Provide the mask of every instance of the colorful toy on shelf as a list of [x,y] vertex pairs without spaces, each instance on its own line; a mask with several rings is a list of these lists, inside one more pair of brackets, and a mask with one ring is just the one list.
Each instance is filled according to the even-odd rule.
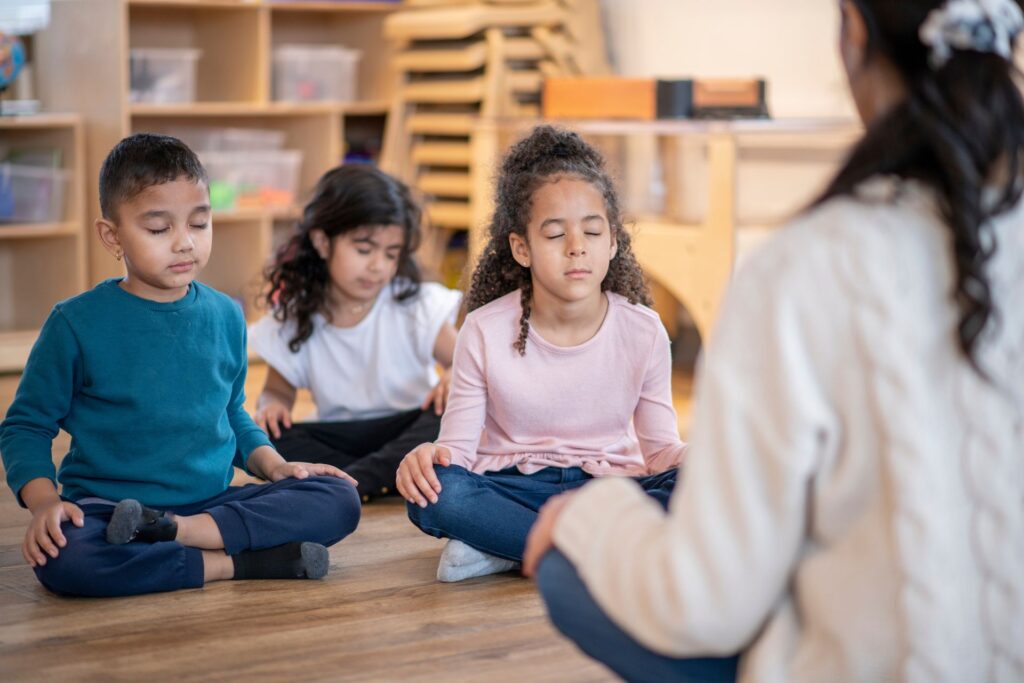
[[[25,49],[21,40],[16,36],[0,32],[0,96],[15,81],[25,64]],[[0,99],[0,114],[3,114],[2,99]]]
[[209,175],[211,204],[212,208],[220,211],[278,209],[292,208],[296,201],[303,155],[302,150],[284,149],[287,137],[283,131],[256,128],[189,126],[176,128],[167,132],[181,139],[197,152]]

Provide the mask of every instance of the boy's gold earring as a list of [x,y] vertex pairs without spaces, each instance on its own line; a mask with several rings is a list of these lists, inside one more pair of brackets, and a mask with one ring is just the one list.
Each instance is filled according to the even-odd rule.
[[116,260],[120,262],[122,260],[123,252],[119,249],[115,251],[115,256]]

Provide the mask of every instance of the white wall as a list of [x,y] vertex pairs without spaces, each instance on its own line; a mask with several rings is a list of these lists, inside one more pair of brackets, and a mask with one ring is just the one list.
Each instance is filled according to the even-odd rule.
[[[622,75],[649,77],[766,77],[769,111],[774,118],[856,118],[855,109],[848,93],[838,51],[839,10],[837,0],[603,0],[606,35],[614,71]],[[767,156],[740,150],[737,197],[739,228],[742,252],[760,240],[766,228],[793,216],[813,198],[835,171],[843,155],[839,150],[831,156],[807,153],[798,139],[790,155],[780,149]],[[663,193],[672,192],[686,213],[679,217],[689,222],[701,219],[707,190],[702,144],[689,144],[680,161],[687,181],[682,188],[661,187],[652,140],[636,139],[629,142],[624,178],[620,178],[626,211],[635,216],[659,211]]]
[[838,25],[838,2],[834,0],[603,0],[608,44],[615,70],[624,75],[664,77],[734,77],[761,76],[767,78],[770,111],[774,117],[853,116],[855,111],[847,93],[837,47]]

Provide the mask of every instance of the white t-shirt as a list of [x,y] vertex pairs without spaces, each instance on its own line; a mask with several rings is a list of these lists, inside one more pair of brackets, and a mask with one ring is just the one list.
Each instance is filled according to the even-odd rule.
[[401,302],[394,300],[389,287],[382,290],[366,317],[352,328],[342,328],[331,325],[321,314],[313,317],[314,331],[294,354],[287,345],[296,332],[293,320],[283,325],[269,314],[249,328],[249,342],[253,350],[295,387],[309,389],[317,406],[318,419],[324,421],[346,421],[370,419],[417,408],[438,381],[433,353],[436,340],[444,322],[454,322],[462,294],[436,283],[423,283],[417,296]]

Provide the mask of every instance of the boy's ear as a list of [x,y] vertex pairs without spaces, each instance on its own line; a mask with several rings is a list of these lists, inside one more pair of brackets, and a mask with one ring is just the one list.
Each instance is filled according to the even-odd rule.
[[120,242],[117,227],[114,223],[104,218],[100,218],[95,221],[95,225],[99,238],[105,249],[120,261],[123,256],[124,252]]
[[330,255],[330,241],[325,232],[321,229],[317,228],[312,228],[309,233],[312,244],[314,248],[322,259],[327,260]]
[[528,245],[524,237],[515,233],[509,233],[509,242],[513,258],[523,267],[530,268],[530,257]]

